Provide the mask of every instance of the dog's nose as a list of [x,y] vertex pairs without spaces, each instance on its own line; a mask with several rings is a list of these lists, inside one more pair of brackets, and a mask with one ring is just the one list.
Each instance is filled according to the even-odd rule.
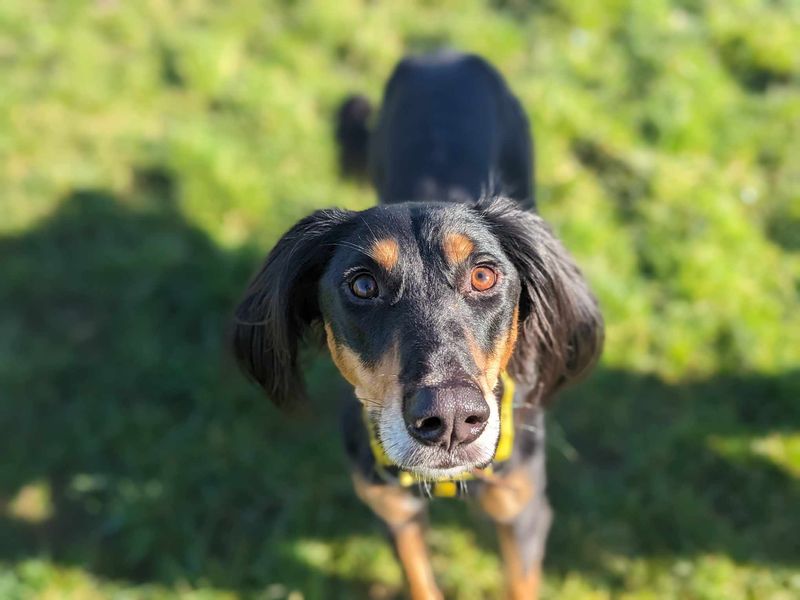
[[471,443],[483,432],[490,415],[489,407],[478,389],[467,386],[429,387],[419,389],[416,393],[406,398],[404,405],[404,418],[408,431],[414,438],[427,445],[437,445],[448,449]]

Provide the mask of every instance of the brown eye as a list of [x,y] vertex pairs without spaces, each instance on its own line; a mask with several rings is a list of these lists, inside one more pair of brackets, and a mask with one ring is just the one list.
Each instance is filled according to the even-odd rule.
[[355,296],[362,299],[368,299],[375,298],[378,294],[378,288],[377,283],[373,276],[365,273],[359,275],[352,280],[350,284],[350,289]]
[[486,291],[492,288],[496,284],[497,278],[496,272],[492,269],[486,266],[479,266],[474,268],[473,269],[471,275],[471,285],[473,290],[480,292]]

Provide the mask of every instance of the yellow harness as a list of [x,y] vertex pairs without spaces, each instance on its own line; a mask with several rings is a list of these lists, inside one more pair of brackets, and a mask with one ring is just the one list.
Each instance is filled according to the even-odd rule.
[[[500,435],[492,464],[479,472],[491,476],[494,465],[508,460],[512,454],[514,441],[514,415],[513,404],[515,383],[506,372],[501,372],[500,377],[502,385],[502,394],[500,402]],[[404,487],[409,487],[418,482],[423,481],[431,484],[431,494],[437,497],[454,497],[458,495],[458,482],[475,479],[476,475],[471,472],[466,472],[451,478],[430,481],[421,479],[412,473],[398,468],[396,476],[397,482]],[[364,411],[364,421],[369,433],[369,441],[376,468],[381,476],[385,478],[393,477],[388,473],[387,468],[396,467],[386,453],[378,439],[372,423]]]

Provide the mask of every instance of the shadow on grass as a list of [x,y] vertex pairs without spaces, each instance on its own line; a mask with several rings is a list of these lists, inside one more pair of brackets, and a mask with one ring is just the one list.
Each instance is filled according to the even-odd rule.
[[[305,589],[322,586],[336,591],[336,581],[292,556],[297,539],[350,535],[372,527],[370,516],[356,510],[338,438],[336,402],[320,401],[321,410],[298,422],[281,416],[243,380],[226,356],[224,334],[231,309],[260,258],[254,252],[225,252],[174,210],[169,179],[157,173],[144,176],[137,194],[120,199],[100,190],[78,190],[64,201],[57,212],[31,232],[1,240],[0,327],[0,509],[28,487],[49,489],[52,516],[37,524],[0,512],[0,561],[43,555],[110,577],[133,581],[192,582],[242,590],[274,581]],[[329,380],[332,374],[325,365],[317,368]],[[340,506],[355,508],[342,514]],[[349,590],[359,584],[348,579]]]
[[[223,334],[231,308],[260,257],[254,251],[224,251],[182,217],[172,204],[170,178],[157,173],[145,176],[131,198],[116,198],[102,191],[75,191],[52,217],[20,236],[0,240],[3,274],[0,280],[0,482],[0,562],[44,555],[119,580],[172,584],[183,581],[242,591],[262,589],[274,581],[305,592],[306,597],[365,597],[370,575],[360,574],[357,557],[348,577],[329,573],[297,553],[305,541],[327,543],[340,550],[352,536],[380,537],[380,528],[352,494],[338,435],[338,399],[345,391],[327,362],[315,365],[311,372],[314,411],[301,422],[284,418],[247,386],[225,358]],[[581,571],[612,586],[616,583],[605,559],[609,555],[674,557],[716,551],[742,561],[787,564],[800,563],[800,546],[786,533],[800,530],[800,482],[766,455],[751,448],[753,439],[800,428],[800,374],[720,376],[702,382],[673,385],[633,373],[604,369],[561,401],[551,418],[550,491],[557,518],[546,563],[551,572]],[[12,515],[11,500],[33,484],[52,496],[40,523]],[[445,523],[470,527],[466,508],[437,505],[434,515]],[[491,527],[478,524],[479,543],[495,548]]]
[[575,568],[598,577],[613,587],[615,582],[607,560],[615,555],[638,557],[690,558],[707,553],[725,554],[735,561],[783,566],[800,564],[800,541],[786,533],[800,528],[800,475],[797,464],[783,463],[776,434],[800,431],[800,370],[770,376],[748,375],[719,375],[704,381],[671,385],[652,377],[602,368],[594,377],[563,399],[551,416],[550,495],[557,514],[546,565],[560,572]]

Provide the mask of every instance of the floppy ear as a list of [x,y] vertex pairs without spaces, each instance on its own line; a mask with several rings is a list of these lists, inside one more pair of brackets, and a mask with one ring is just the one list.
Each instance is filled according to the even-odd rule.
[[519,381],[535,386],[537,402],[547,402],[562,387],[586,374],[598,359],[602,349],[604,334],[603,320],[596,300],[590,290],[587,282],[567,251],[554,235],[543,219],[534,213],[521,210],[514,202],[503,198],[482,200],[476,207],[494,233],[517,270],[521,281],[520,309],[520,330],[515,352],[509,364],[510,375]]
[[298,369],[298,343],[313,321],[321,317],[318,301],[318,281],[334,249],[334,242],[341,233],[341,226],[349,221],[354,212],[333,209],[318,211],[300,221],[280,239],[269,255],[259,273],[254,277],[235,312],[233,347],[236,358],[241,368],[263,387],[272,400],[280,407],[286,407],[291,399],[304,397],[304,385]]

